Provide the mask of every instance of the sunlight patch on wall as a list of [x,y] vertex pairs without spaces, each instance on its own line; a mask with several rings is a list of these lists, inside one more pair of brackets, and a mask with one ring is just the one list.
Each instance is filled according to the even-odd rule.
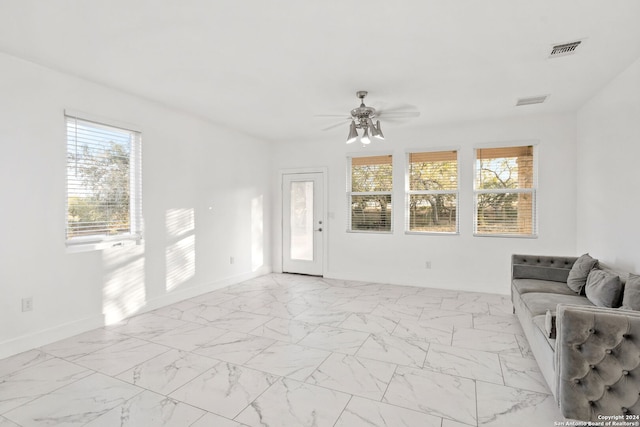
[[144,246],[128,246],[107,249],[103,250],[103,263],[105,270],[103,292],[103,312],[106,325],[115,323],[137,312],[146,302],[146,297],[144,263]]
[[193,208],[181,208],[179,209],[169,209],[166,213],[166,220],[167,244],[165,257],[166,263],[166,290],[170,291],[183,284],[195,276],[195,217]]
[[263,266],[264,262],[264,234],[263,203],[263,195],[252,198],[251,209],[251,250],[252,272]]

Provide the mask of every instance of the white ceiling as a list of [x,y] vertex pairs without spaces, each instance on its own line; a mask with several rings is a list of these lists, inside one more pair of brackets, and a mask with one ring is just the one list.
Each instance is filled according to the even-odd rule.
[[[547,112],[574,111],[640,56],[640,0],[367,0],[271,0],[1,0],[0,5],[0,51],[177,108],[206,119],[270,141],[294,141],[302,139],[346,139],[349,125],[321,132],[336,120],[313,117],[317,114],[346,114],[357,105],[356,90],[368,90],[367,104],[376,107],[412,103],[422,112],[420,117],[400,125],[425,127],[441,123]],[[584,39],[575,55],[548,60],[552,44]],[[516,98],[551,94],[546,104],[515,108]],[[383,123],[387,136],[396,125]]]

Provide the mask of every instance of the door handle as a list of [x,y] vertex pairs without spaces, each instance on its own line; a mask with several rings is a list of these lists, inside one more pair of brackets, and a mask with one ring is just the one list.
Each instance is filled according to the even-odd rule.
[[313,231],[317,231],[321,232],[324,230],[321,228],[319,228]]

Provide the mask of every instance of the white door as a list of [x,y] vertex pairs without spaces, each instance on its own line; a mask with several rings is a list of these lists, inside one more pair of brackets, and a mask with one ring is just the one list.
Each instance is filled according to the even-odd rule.
[[296,273],[321,276],[323,272],[323,238],[325,231],[323,197],[323,173],[296,173],[283,175],[283,272]]

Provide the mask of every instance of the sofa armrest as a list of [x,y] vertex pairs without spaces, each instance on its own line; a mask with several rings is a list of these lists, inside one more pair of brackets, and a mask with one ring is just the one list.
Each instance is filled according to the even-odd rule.
[[513,254],[511,259],[512,275],[512,279],[535,279],[562,282],[566,283],[568,275],[573,265],[578,257],[546,256]]
[[640,312],[606,308],[558,304],[556,314],[557,335],[556,340],[556,378],[557,396],[562,414],[568,418],[582,420],[598,420],[598,415],[613,415],[640,414]]

